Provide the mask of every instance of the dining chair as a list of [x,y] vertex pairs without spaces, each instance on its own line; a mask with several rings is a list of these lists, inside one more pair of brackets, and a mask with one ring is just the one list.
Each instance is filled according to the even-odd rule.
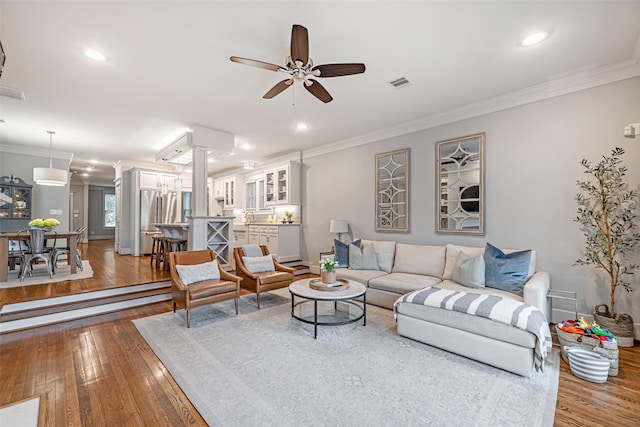
[[20,281],[24,281],[25,277],[28,273],[31,278],[33,274],[33,264],[41,260],[45,263],[50,279],[53,275],[52,264],[49,253],[45,252],[45,231],[38,229],[33,229],[29,230],[22,230],[18,232],[17,237],[20,246],[21,258]]
[[[81,255],[81,246],[84,240],[84,234],[86,230],[86,227],[80,227],[75,231],[77,231],[76,242],[76,249],[75,260],[77,268],[82,271],[83,267]],[[66,254],[70,265],[71,261],[70,247],[67,243],[67,246],[65,247],[56,248],[55,253],[53,259],[53,264],[54,268],[57,268],[57,263],[58,259],[61,254]]]

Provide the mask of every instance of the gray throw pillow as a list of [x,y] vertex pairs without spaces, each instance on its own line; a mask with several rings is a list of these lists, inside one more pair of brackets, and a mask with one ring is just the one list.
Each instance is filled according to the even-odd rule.
[[254,257],[242,257],[244,265],[249,272],[254,273],[273,271],[275,271],[275,268],[272,255],[264,255],[266,256]]
[[[349,268],[349,243],[344,243],[334,238],[334,245],[335,259],[338,263],[338,268]],[[361,240],[359,239],[350,243],[358,247],[361,247]]]
[[180,278],[185,285],[188,285],[196,282],[208,280],[220,280],[220,275],[217,260],[212,261],[199,264],[187,265],[176,265],[176,270]]
[[375,250],[373,245],[369,245],[361,249],[357,245],[349,244],[349,268],[355,270],[379,270]]
[[483,256],[481,255],[474,257],[471,256],[462,251],[460,251],[456,259],[456,263],[452,275],[452,280],[467,287],[476,288],[481,288],[485,287],[485,264]]

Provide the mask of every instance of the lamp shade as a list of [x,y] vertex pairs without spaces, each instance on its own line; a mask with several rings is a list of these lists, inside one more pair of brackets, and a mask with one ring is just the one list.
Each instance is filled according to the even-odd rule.
[[348,222],[345,220],[331,220],[330,227],[330,232],[333,233],[347,233],[348,231]]
[[33,178],[36,184],[48,186],[64,186],[67,184],[68,176],[68,171],[60,169],[38,167],[33,169]]

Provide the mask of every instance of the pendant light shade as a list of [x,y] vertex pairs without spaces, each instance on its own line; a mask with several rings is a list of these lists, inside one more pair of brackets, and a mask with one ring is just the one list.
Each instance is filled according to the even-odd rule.
[[68,179],[68,173],[66,170],[52,168],[52,137],[55,132],[51,131],[47,131],[50,135],[50,164],[49,168],[34,168],[33,173],[33,178],[36,184],[47,186],[66,186]]

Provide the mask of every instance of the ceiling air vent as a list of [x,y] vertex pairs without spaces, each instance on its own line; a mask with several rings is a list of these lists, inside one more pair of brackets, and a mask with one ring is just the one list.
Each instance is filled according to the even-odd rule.
[[24,92],[18,89],[11,88],[3,86],[0,86],[0,96],[2,96],[16,99],[24,102],[25,98]]
[[404,77],[400,77],[400,78],[390,81],[389,83],[393,88],[398,89],[404,88],[413,85],[408,79]]

